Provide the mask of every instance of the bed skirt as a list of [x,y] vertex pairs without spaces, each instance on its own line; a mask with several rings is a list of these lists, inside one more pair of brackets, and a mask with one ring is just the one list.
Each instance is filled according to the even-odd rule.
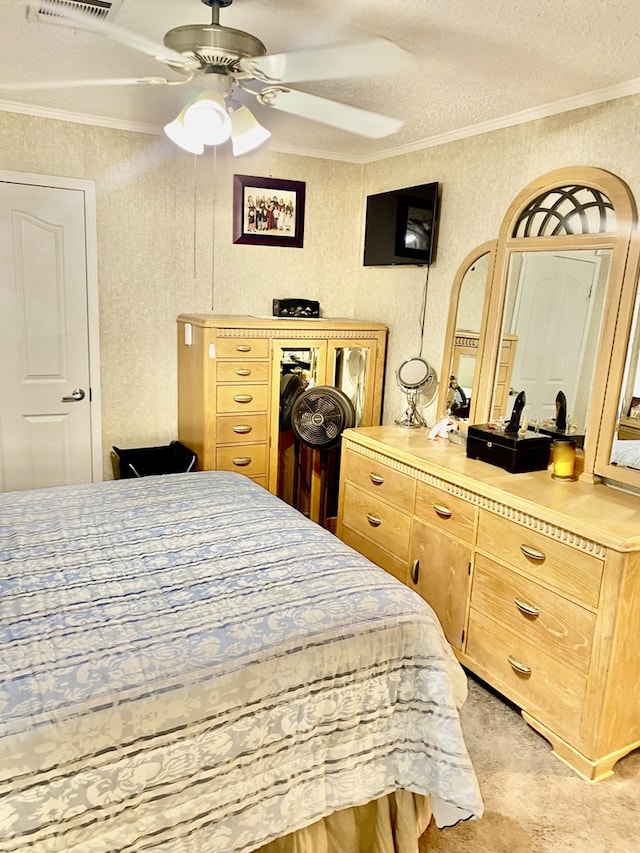
[[419,839],[426,829],[431,818],[430,799],[401,789],[387,796],[363,805],[339,811],[300,830],[277,839],[259,848],[255,853],[418,853]]

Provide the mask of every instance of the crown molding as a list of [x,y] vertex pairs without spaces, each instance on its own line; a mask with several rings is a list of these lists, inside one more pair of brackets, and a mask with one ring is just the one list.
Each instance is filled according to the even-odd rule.
[[0,111],[17,113],[34,117],[64,121],[73,123],[120,130],[158,135],[162,133],[162,129],[156,125],[126,121],[121,119],[112,119],[107,117],[84,114],[26,104],[13,101],[0,100]]
[[[564,113],[633,95],[640,94],[640,77],[625,82],[590,92],[562,99],[485,122],[467,126],[453,131],[422,139],[406,145],[367,155],[352,155],[328,151],[281,146],[271,143],[271,150],[280,153],[364,165],[438,146]],[[153,125],[34,106],[13,101],[0,101],[0,111],[17,113],[32,116],[113,129],[157,135],[162,134],[162,128]]]
[[553,116],[640,93],[640,77],[619,84],[590,92],[562,99],[492,120],[420,140],[404,146],[399,146],[391,150],[379,153],[374,156],[359,159],[364,164],[423,150],[491,132]]

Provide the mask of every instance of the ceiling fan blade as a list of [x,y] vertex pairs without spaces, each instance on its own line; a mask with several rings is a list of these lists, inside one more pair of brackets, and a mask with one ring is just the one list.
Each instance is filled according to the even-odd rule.
[[242,70],[259,80],[269,83],[319,80],[387,74],[407,68],[412,55],[387,39],[377,37],[371,39],[317,47],[309,49],[242,59],[240,63]]
[[[115,78],[93,79],[61,80],[50,80],[31,82],[0,83],[0,91],[33,91],[56,90],[80,88],[139,85],[176,85],[176,83],[160,77],[143,77],[141,78]],[[179,84],[190,81],[179,81]]]
[[[76,28],[103,35],[119,43],[167,64],[188,69],[198,69],[198,63],[180,53],[130,30],[97,18],[92,18],[69,6],[51,3],[46,0],[37,0],[40,10],[54,17],[66,19]],[[21,5],[28,6],[30,0],[20,0]]]
[[401,120],[306,93],[275,86],[267,88],[256,94],[258,101],[264,105],[298,116],[307,118],[363,136],[374,138],[379,138],[397,132],[405,123]]

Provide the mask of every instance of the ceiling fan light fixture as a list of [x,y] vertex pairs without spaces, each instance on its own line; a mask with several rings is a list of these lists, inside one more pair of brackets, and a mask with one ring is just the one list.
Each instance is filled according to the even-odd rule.
[[180,113],[178,117],[164,127],[164,132],[170,140],[187,152],[200,155],[204,152],[204,143],[186,128],[184,122],[184,117],[189,104]]
[[193,101],[189,104],[184,112],[184,127],[188,133],[206,145],[218,145],[229,139],[232,129],[231,119],[228,113],[222,96],[217,92],[210,90],[202,93]]
[[258,122],[246,106],[241,106],[234,110],[230,111],[232,130],[231,136],[233,155],[239,156],[255,149],[271,137],[271,133]]

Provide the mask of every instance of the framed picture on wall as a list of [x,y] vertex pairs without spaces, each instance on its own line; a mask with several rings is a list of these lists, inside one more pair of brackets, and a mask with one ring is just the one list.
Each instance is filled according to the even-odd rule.
[[299,248],[303,246],[304,228],[305,182],[241,175],[234,175],[233,200],[233,243],[266,246],[294,247]]

